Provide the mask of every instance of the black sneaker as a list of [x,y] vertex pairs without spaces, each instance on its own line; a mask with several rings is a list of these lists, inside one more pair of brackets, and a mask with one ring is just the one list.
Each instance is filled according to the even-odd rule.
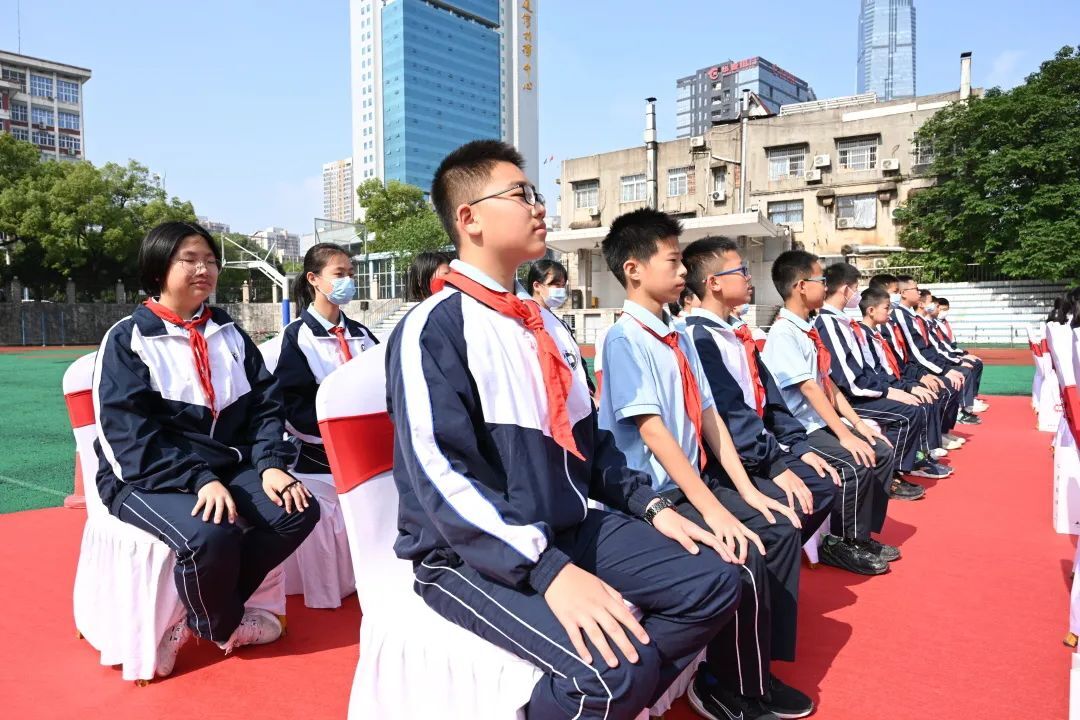
[[783,719],[803,718],[813,713],[815,707],[811,699],[805,694],[795,688],[787,685],[774,675],[769,675],[766,694],[762,699],[762,704],[777,717]]
[[887,562],[867,551],[858,547],[854,541],[845,540],[835,536],[829,535],[824,538],[819,550],[819,559],[822,564],[829,565],[858,574],[867,575],[879,575],[887,572],[888,568]]
[[896,500],[913,501],[922,499],[925,495],[925,488],[919,485],[895,477],[888,492],[889,497]]
[[973,414],[965,412],[960,412],[957,419],[957,424],[974,425],[978,425],[982,423],[982,419]]
[[952,469],[946,466],[930,460],[923,459],[915,464],[909,474],[913,476],[934,479],[940,479],[948,477],[953,473]]
[[892,562],[901,558],[901,553],[898,547],[882,543],[873,539],[856,541],[857,546],[867,551],[888,562]]
[[692,682],[687,694],[690,705],[699,715],[710,720],[779,720],[778,716],[768,710],[759,698],[750,698],[725,689],[718,683],[710,682],[704,674],[699,672]]

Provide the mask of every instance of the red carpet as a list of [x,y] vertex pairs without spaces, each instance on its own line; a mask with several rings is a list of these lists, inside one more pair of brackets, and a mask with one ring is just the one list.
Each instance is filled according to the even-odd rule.
[[[1060,643],[1067,629],[1067,583],[1073,550],[1068,538],[1052,533],[1050,436],[1035,432],[1027,398],[992,398],[982,426],[960,432],[973,439],[952,457],[956,475],[930,485],[927,499],[917,503],[892,503],[884,540],[902,545],[904,556],[887,576],[864,579],[828,568],[803,572],[799,666],[777,668],[782,677],[814,695],[820,720],[879,720],[1066,718],[1069,651]],[[344,718],[357,652],[359,612],[354,598],[339,611],[311,611],[290,597],[288,636],[276,645],[244,649],[227,659],[207,643],[183,649],[174,676],[141,689],[120,679],[119,671],[98,665],[96,652],[76,637],[71,617],[71,592],[82,522],[79,511],[52,509],[0,516],[0,689],[1,717],[15,719],[107,716],[116,720],[140,718]],[[681,703],[667,715],[668,720],[689,720],[697,716]]]

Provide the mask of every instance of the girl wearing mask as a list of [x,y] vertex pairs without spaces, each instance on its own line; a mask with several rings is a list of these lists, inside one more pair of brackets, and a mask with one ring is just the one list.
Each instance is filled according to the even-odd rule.
[[[325,517],[339,514],[333,481],[317,422],[315,399],[320,383],[336,368],[379,342],[369,329],[347,317],[340,308],[355,298],[354,270],[348,254],[338,245],[319,242],[305,253],[303,270],[296,278],[293,291],[300,315],[283,330],[279,358],[274,373],[284,400],[286,436],[301,449],[291,471],[303,478],[318,500]],[[286,566],[287,592],[305,592],[305,604],[311,607],[338,607],[341,598],[353,590],[353,580],[346,538],[333,537],[332,527],[341,525],[340,521],[321,524],[309,542],[302,545],[295,557],[296,567]],[[336,549],[337,557],[328,557],[324,549],[330,545]]]
[[[567,283],[568,275],[566,268],[559,262],[545,258],[537,261],[530,266],[527,276],[525,285],[530,298],[542,307],[554,311],[564,306],[568,297]],[[586,380],[591,393],[595,396],[596,388],[589,372],[586,372]],[[576,339],[573,329],[564,319],[556,315],[567,329],[572,338]],[[520,292],[519,296],[524,297]]]

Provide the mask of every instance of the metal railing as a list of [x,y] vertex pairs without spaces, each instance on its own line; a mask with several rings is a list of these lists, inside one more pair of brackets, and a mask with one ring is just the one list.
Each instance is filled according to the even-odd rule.
[[911,275],[918,283],[968,282],[994,282],[1024,280],[1039,280],[1043,278],[1031,277],[1016,277],[1008,275],[995,266],[981,263],[968,263],[952,268],[941,268],[919,265],[887,266],[873,272],[886,272],[896,275]]
[[401,298],[392,298],[382,302],[380,306],[364,312],[365,325],[373,330],[381,325],[404,305],[404,300]]

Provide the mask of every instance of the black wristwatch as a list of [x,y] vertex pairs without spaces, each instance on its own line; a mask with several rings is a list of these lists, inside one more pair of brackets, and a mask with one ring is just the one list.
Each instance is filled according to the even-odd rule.
[[669,500],[661,496],[656,499],[651,501],[646,510],[643,516],[643,520],[652,525],[654,519],[663,509],[674,508],[674,504]]

